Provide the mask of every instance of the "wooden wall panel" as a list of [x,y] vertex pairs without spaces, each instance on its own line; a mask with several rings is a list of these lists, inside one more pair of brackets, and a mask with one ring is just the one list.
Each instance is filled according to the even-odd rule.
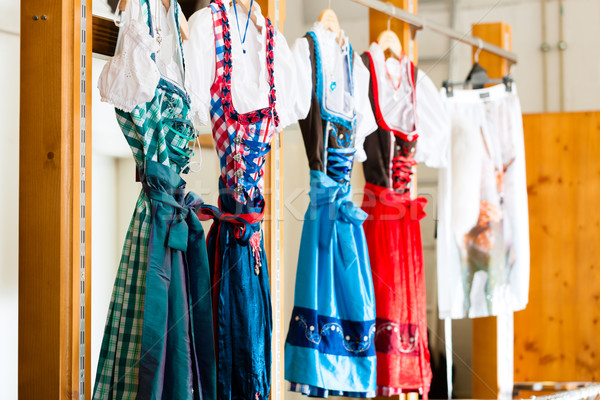
[[[21,30],[19,204],[19,399],[71,399],[79,396],[79,225],[80,221],[79,200],[80,161],[79,157],[80,111],[90,117],[91,107],[82,110],[80,106],[81,3],[73,0],[40,0],[35,2],[21,2]],[[87,94],[88,104],[91,99],[91,70],[88,70]],[[91,32],[91,5],[87,10],[88,21],[87,30]],[[91,68],[91,45],[87,53],[86,65]],[[89,229],[86,237],[86,250],[90,250]],[[90,199],[90,181],[88,180],[86,199]],[[86,350],[87,364],[89,368],[89,346]],[[88,229],[89,227],[89,207],[86,211]],[[89,324],[86,336],[89,344]],[[88,151],[92,142],[88,139]],[[90,165],[89,157],[84,164]],[[85,272],[89,278],[89,267]],[[89,289],[86,295],[89,303]]]
[[515,314],[515,381],[553,380],[558,381],[600,381],[600,258],[600,208],[598,204],[600,197],[600,112],[526,115],[524,119],[530,218],[531,256],[531,279],[529,304],[526,310]]

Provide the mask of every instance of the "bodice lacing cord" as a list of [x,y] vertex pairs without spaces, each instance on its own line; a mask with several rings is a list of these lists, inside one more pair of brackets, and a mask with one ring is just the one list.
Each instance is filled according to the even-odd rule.
[[353,157],[356,152],[356,148],[327,148],[327,171],[329,176],[336,181],[342,183],[349,183],[350,181],[353,159]]
[[[187,135],[181,131],[186,131],[184,127],[188,126],[190,131],[195,133],[193,125],[191,120],[175,117],[173,118],[164,118],[163,122],[172,133],[186,140],[186,143],[192,142],[197,138],[194,136]],[[189,161],[195,154],[193,150],[187,147],[183,149],[174,145],[167,140],[167,148],[169,151],[169,159],[183,169],[188,165]],[[176,127],[180,128],[181,130],[176,129]]]
[[[270,144],[252,140],[242,140],[243,145],[248,151],[248,153],[241,156],[244,163],[245,169],[237,175],[236,175],[238,183],[234,191],[239,194],[243,193],[245,189],[256,187],[262,176],[264,174],[263,167],[266,161],[264,157],[267,155],[270,150]],[[253,174],[258,174],[257,179],[253,178]],[[258,164],[256,161],[257,159],[262,159]],[[256,200],[254,199],[246,199],[249,200]]]
[[412,158],[402,156],[398,156],[393,158],[392,163],[392,183],[393,189],[402,193],[408,192],[409,189],[408,186],[411,181],[413,173],[413,167],[418,163]]

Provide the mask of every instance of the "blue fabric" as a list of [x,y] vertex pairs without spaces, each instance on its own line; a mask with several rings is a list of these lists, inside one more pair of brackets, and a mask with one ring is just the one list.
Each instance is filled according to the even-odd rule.
[[[301,391],[311,396],[320,397],[318,393],[333,395],[339,393],[351,397],[358,397],[361,393],[366,395],[362,397],[372,397],[376,390],[376,357],[358,357],[352,358],[319,353],[318,350],[302,347],[296,347],[286,343],[285,352],[286,374],[285,379],[295,384],[304,386],[307,390]],[[296,371],[295,375],[305,382],[295,382],[288,371],[292,369]],[[312,363],[318,365],[319,369],[313,368]],[[373,371],[367,375],[365,371]]]
[[[271,340],[272,322],[269,280],[263,238],[260,245],[262,266],[259,275],[254,274],[255,260],[249,241],[254,233],[262,230],[259,222],[252,224],[235,220],[244,224],[243,234],[236,238],[236,232],[240,232],[239,225],[223,220],[220,211],[208,236],[209,260],[211,265],[221,262],[220,275],[220,285],[218,297],[217,328],[217,347],[219,356],[217,362],[217,391],[219,400],[259,400],[268,399],[270,388],[271,360]],[[244,214],[261,214],[264,208],[264,200],[255,207],[237,202],[219,179],[221,212],[237,215]],[[215,259],[218,252],[219,259]]]
[[138,400],[169,398],[199,400],[202,392],[204,398],[214,398],[215,386],[214,362],[208,364],[206,360],[214,360],[214,348],[212,334],[212,311],[210,293],[210,276],[203,229],[196,213],[203,201],[195,194],[191,192],[184,196],[185,182],[174,170],[162,164],[148,160],[146,164],[146,175],[142,181],[145,192],[151,200],[153,221],[149,241],[141,351]]
[[367,357],[376,355],[376,351],[373,345],[373,336],[375,332],[375,321],[352,321],[320,315],[315,310],[299,307],[294,307],[290,324],[287,342],[294,346],[307,347],[317,349],[322,353],[345,356]]
[[329,390],[321,388],[314,387],[309,385],[305,385],[297,383],[290,383],[289,390],[295,392],[301,393],[310,397],[317,397],[326,398],[330,396],[339,396],[355,398],[371,398],[377,396],[376,392],[352,392],[336,390]]
[[[302,235],[296,278],[294,309],[285,348],[285,379],[292,382],[333,391],[372,393],[376,390],[376,358],[374,346],[375,308],[373,286],[365,238],[362,224],[367,215],[351,201],[351,186],[347,183],[340,183],[320,171],[311,170],[310,204],[306,213]],[[344,333],[340,336],[336,322]],[[303,320],[309,328],[304,330]]]

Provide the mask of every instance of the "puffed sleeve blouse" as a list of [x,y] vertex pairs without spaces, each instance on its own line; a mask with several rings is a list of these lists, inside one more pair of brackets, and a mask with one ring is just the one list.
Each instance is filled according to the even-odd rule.
[[[232,48],[232,96],[235,109],[241,114],[268,107],[269,86],[266,59],[266,25],[259,6],[255,1],[252,10],[257,20],[257,25],[250,21],[244,44],[242,42],[248,15],[239,8],[237,14],[229,1],[224,1],[230,23]],[[186,87],[190,96],[195,125],[204,125],[208,124],[211,99],[210,88],[215,80],[216,58],[214,30],[211,9],[207,7],[193,14],[189,20],[190,30],[190,39],[184,42],[184,50],[186,65]],[[285,38],[280,32],[276,32],[274,51],[274,73],[276,96],[276,110],[280,120],[278,131],[306,116],[310,106],[311,86],[299,84],[294,58]]]

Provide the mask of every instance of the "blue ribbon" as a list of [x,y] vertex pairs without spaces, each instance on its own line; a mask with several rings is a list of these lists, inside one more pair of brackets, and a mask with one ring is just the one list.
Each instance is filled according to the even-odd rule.
[[311,182],[311,189],[309,194],[311,207],[320,207],[329,206],[328,212],[323,212],[320,214],[321,222],[321,228],[323,233],[320,237],[319,245],[328,249],[335,233],[337,240],[342,259],[346,268],[349,268],[357,263],[357,248],[351,228],[351,225],[359,226],[363,223],[367,216],[366,212],[356,206],[351,200],[351,186],[347,183],[339,183],[334,180],[321,171],[310,170]]

